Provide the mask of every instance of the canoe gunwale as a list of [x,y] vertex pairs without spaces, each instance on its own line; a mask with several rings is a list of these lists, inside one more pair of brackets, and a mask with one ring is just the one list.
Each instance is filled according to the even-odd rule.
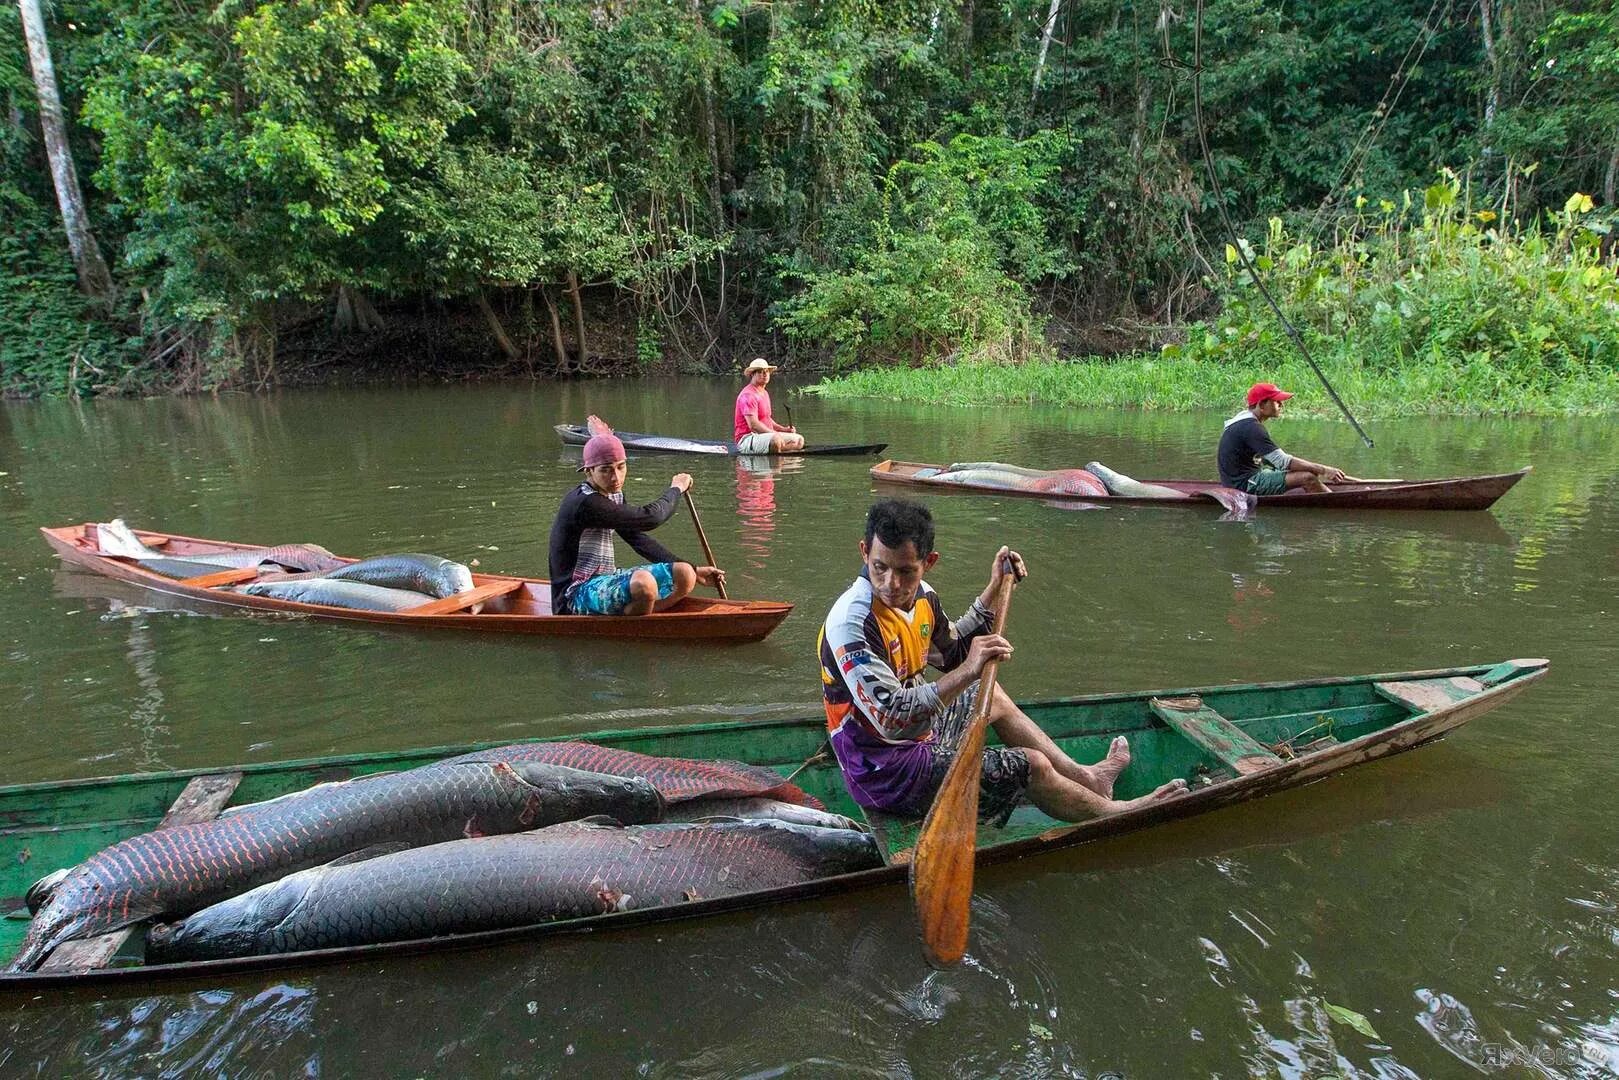
[[[906,880],[908,864],[894,864],[785,886],[681,904],[430,938],[237,958],[109,968],[77,973],[0,973],[0,994],[21,993],[61,986],[125,986],[293,967],[311,967],[360,959],[479,948],[519,941],[535,941],[563,934],[584,934],[742,911],[783,902],[860,891]],[[1418,713],[1355,739],[1194,790],[1185,795],[1106,818],[1052,828],[1037,835],[978,848],[974,861],[987,865],[1121,835],[1319,780],[1349,767],[1419,747],[1507,701],[1547,674],[1545,663],[1438,710]],[[1459,668],[1192,689],[1180,693],[1278,689],[1478,674],[1494,665]],[[731,730],[804,725],[806,720],[772,720],[633,730],[639,736],[664,732],[690,732],[696,727]],[[1174,695],[1176,691],[1114,693],[1053,700],[1050,704],[1078,704]],[[5,790],[50,789],[107,782],[101,779],[14,786]],[[298,761],[240,767],[245,772],[295,767]],[[211,769],[147,775],[168,778],[219,772]],[[617,733],[599,732],[577,738],[606,738]],[[363,755],[375,761],[399,754]],[[329,759],[308,759],[311,764],[337,762]]]
[[[688,596],[686,609],[652,613],[632,619],[592,616],[458,611],[438,614],[367,611],[191,586],[182,579],[164,577],[129,560],[99,555],[80,546],[88,524],[44,528],[40,530],[63,563],[155,592],[189,601],[265,613],[417,629],[445,629],[555,636],[658,640],[677,639],[742,642],[762,641],[795,607],[784,601],[720,599]],[[227,550],[249,550],[265,546],[146,531],[138,535],[213,546]],[[520,582],[513,590],[550,588],[546,579],[474,572],[474,583]],[[359,560],[338,556],[351,563]]]
[[[1261,509],[1331,509],[1469,511],[1486,510],[1532,470],[1532,465],[1511,472],[1473,476],[1335,486],[1330,493],[1296,492],[1278,496],[1259,496],[1257,502]],[[1218,502],[1201,490],[1210,486],[1208,481],[1176,480],[1148,480],[1140,482],[1188,489],[1184,498],[1051,493],[977,484],[948,483],[914,476],[916,469],[942,469],[942,465],[886,459],[873,466],[869,473],[874,482],[938,491],[1041,499],[1067,504],[1210,507]]]

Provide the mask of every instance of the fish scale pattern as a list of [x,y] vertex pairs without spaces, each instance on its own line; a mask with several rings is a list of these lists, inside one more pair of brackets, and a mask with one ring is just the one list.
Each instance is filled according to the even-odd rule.
[[161,828],[111,845],[72,870],[36,915],[10,970],[31,971],[50,951],[65,941],[102,934],[149,918],[184,915],[285,875],[374,845],[386,843],[431,844],[462,837],[515,832],[603,813],[623,822],[661,821],[664,801],[647,781],[588,773],[543,762],[444,763],[322,787],[203,822]]
[[474,584],[470,569],[465,565],[434,555],[415,553],[399,553],[370,558],[331,570],[324,575],[327,579],[353,581],[387,588],[408,590],[437,598],[444,598],[472,588]]
[[527,925],[555,920],[719,898],[870,868],[882,864],[874,839],[865,833],[772,821],[616,827],[578,821],[531,832],[444,843],[298,873],[198,913],[178,925],[155,928],[148,940],[148,958],[159,963],[351,946]]
[[945,483],[972,484],[1018,490],[1038,491],[1044,493],[1068,495],[1105,496],[1109,493],[1099,479],[1083,469],[1054,470],[1037,476],[1023,472],[1003,471],[984,468],[970,468],[937,473],[932,479]]
[[726,797],[735,798],[766,797],[821,809],[822,803],[768,768],[734,761],[710,761],[654,756],[582,742],[549,742],[515,744],[462,755],[448,761],[495,761],[516,762],[541,761],[610,775],[644,777],[672,804],[695,799]]

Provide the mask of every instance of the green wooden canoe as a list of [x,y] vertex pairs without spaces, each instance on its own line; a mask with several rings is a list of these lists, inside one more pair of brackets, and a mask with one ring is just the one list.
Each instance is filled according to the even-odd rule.
[[[1003,828],[979,828],[979,861],[1009,859],[1128,832],[1313,781],[1345,768],[1422,745],[1514,697],[1547,672],[1547,660],[1533,659],[1448,669],[1299,681],[1092,695],[1024,704],[1025,710],[1079,761],[1096,761],[1116,734],[1128,737],[1135,759],[1119,782],[1119,797],[1130,798],[1178,776],[1190,781],[1188,795],[1111,817],[1065,826],[1025,806]],[[101,943],[110,957],[91,967],[61,962],[65,947],[39,972],[0,975],[0,992],[23,992],[55,985],[139,982],[477,945],[684,918],[869,887],[901,887],[919,822],[866,816],[846,795],[835,765],[824,752],[824,719],[728,722],[596,733],[578,739],[655,755],[738,760],[796,774],[796,782],[838,812],[872,822],[889,865],[868,871],[719,899],[461,936],[253,958],[144,966],[140,931]],[[26,891],[37,879],[175,816],[217,813],[220,806],[261,800],[329,780],[416,766],[491,743],[406,751],[0,788],[0,930],[0,955],[10,960],[27,929]]]

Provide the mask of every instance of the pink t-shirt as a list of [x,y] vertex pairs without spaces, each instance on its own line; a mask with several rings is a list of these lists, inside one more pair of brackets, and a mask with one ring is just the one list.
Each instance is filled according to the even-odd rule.
[[734,415],[734,441],[739,441],[753,432],[746,417],[754,416],[764,423],[767,430],[773,430],[770,398],[767,391],[750,383],[741,390],[736,399]]

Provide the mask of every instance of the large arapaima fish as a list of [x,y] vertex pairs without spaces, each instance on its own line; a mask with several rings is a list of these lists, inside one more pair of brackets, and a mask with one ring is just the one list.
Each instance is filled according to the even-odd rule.
[[721,897],[870,868],[882,863],[873,837],[861,832],[763,820],[629,827],[577,821],[536,831],[451,842],[345,861],[295,874],[204,910],[175,925],[155,927],[148,935],[147,957],[154,962],[207,959],[319,949],[487,930]]
[[1106,496],[1109,492],[1097,477],[1082,469],[1038,470],[997,462],[971,462],[954,464],[928,477],[939,482],[973,484],[1019,490],[1036,491],[1063,496]]
[[471,571],[466,565],[434,555],[415,553],[397,553],[368,558],[323,574],[326,579],[359,582],[369,585],[426,594],[433,598],[444,598],[474,588]]
[[670,805],[695,799],[764,797],[821,808],[820,802],[770,769],[734,761],[709,761],[655,756],[579,742],[516,743],[446,759],[451,762],[472,761],[545,762],[609,775],[646,778]]
[[[273,547],[234,551],[188,553],[182,561],[205,564],[216,569],[255,567],[268,562],[295,571],[324,572],[347,566],[346,561],[317,544],[289,544]],[[164,553],[143,544],[122,519],[115,519],[111,522],[96,524],[97,553],[107,556],[129,558],[142,562],[167,559]]]
[[424,593],[348,580],[334,580],[323,577],[298,577],[290,580],[284,579],[255,581],[239,587],[239,591],[247,595],[270,597],[283,600],[361,610],[392,612],[404,611],[430,603],[435,598]]
[[111,845],[67,873],[43,901],[9,970],[32,971],[50,951],[66,941],[98,935],[151,918],[183,916],[281,876],[381,843],[431,844],[462,837],[514,832],[603,813],[625,823],[661,820],[665,802],[647,781],[595,774],[539,762],[468,762],[436,765],[315,788],[203,822],[161,828]]

